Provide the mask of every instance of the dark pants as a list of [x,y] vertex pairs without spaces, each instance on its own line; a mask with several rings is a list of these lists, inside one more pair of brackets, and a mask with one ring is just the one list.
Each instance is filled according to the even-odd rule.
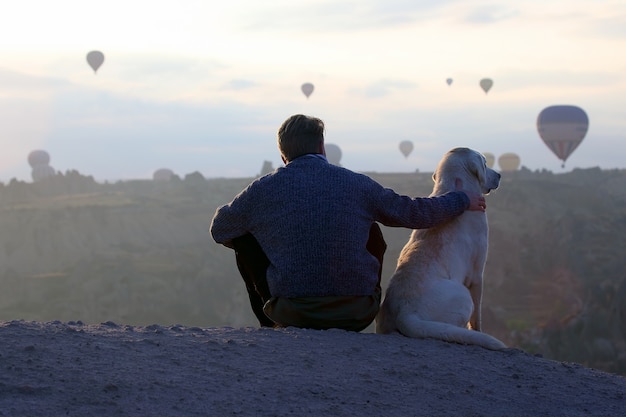
[[[233,240],[236,257],[236,262],[240,273],[244,280],[249,297],[252,309],[262,327],[272,327],[276,324],[263,313],[263,307],[268,300],[272,297],[269,290],[266,277],[266,272],[269,265],[269,261],[264,252],[252,234],[247,234]],[[379,262],[378,279],[378,287],[380,287],[382,272],[383,257],[387,246],[385,242],[380,228],[377,223],[372,223],[366,248]]]

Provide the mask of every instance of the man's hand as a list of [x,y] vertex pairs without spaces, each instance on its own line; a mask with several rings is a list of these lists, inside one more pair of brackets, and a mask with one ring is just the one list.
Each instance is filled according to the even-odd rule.
[[479,211],[486,212],[486,202],[484,196],[481,194],[477,194],[469,193],[463,189],[462,179],[456,177],[455,183],[455,187],[457,191],[463,191],[469,197],[470,201],[470,205],[468,210],[473,211]]

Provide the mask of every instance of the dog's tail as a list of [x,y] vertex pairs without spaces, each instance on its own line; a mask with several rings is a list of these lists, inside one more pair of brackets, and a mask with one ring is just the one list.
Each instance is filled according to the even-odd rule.
[[399,332],[408,337],[417,338],[430,338],[462,344],[477,345],[492,350],[501,350],[506,348],[506,345],[497,339],[485,333],[455,326],[447,323],[424,320],[413,314],[405,314],[397,317],[396,325]]

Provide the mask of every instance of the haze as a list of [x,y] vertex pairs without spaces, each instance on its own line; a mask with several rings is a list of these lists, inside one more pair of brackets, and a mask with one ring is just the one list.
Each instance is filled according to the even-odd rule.
[[[67,0],[52,1],[34,0],[11,3],[0,16],[0,137],[4,148],[0,156],[0,183],[14,178],[31,181],[31,170],[26,158],[31,149],[45,149],[51,156],[50,165],[59,171],[76,170],[99,181],[148,178],[159,168],[169,168],[181,176],[197,171],[208,177],[244,177],[258,174],[265,160],[280,164],[275,142],[276,128],[289,116],[298,112],[321,117],[327,124],[327,142],[337,144],[342,150],[341,164],[356,171],[399,172],[432,171],[443,153],[455,146],[468,146],[497,156],[512,151],[520,156],[522,167],[564,172],[577,168],[625,168],[626,96],[626,4],[621,1],[468,1],[338,0],[268,1],[110,1],[101,4]],[[589,116],[589,132],[564,167],[539,138],[535,122],[541,109],[557,103],[580,106]],[[95,75],[86,62],[87,52],[101,50],[106,59]],[[406,159],[397,146],[407,139],[415,145]],[[478,85],[485,76],[495,81],[487,95]],[[308,100],[299,88],[306,81],[316,86]]]

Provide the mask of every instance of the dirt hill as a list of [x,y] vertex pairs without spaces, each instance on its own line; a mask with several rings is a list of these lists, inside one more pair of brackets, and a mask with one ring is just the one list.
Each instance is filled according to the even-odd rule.
[[66,416],[89,417],[114,416],[288,416],[301,417],[380,416],[391,417],[426,416],[589,417],[626,416],[626,378],[573,364],[541,358],[516,349],[495,352],[475,346],[466,346],[433,340],[417,340],[395,335],[383,335],[336,330],[320,331],[304,329],[210,328],[153,325],[142,327],[116,324],[110,321],[102,324],[12,321],[0,323],[0,350],[2,369],[0,376],[0,416]]

